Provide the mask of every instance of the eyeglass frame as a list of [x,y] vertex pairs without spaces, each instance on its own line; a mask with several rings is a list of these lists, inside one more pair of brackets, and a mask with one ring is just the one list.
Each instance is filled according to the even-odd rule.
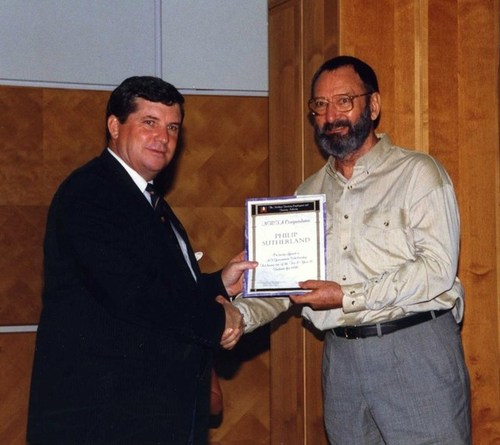
[[[307,103],[309,109],[313,116],[321,116],[326,114],[328,106],[333,103],[326,98],[320,97],[315,98],[311,98]],[[349,99],[351,106],[348,110],[340,110],[336,109],[337,111],[344,112],[351,112],[354,107],[354,99],[360,97],[368,96],[374,94],[373,90],[372,92],[369,92],[356,95],[342,94],[336,94],[331,97],[346,97]],[[328,104],[325,108],[325,112],[321,114],[315,111],[311,108],[311,104],[318,99],[322,99]]]

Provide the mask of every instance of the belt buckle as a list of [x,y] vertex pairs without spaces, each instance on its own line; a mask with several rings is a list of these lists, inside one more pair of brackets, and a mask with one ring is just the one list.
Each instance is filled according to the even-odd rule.
[[354,327],[344,327],[344,335],[346,339],[357,339],[361,338],[359,336],[354,334],[353,332],[354,332],[356,326],[352,326]]

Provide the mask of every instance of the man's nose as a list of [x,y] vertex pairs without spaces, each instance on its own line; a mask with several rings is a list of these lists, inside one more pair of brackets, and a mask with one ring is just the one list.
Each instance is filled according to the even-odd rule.
[[163,143],[167,143],[169,140],[170,136],[167,128],[158,127],[158,130],[156,138],[161,142]]
[[332,122],[338,119],[340,119],[338,118],[345,115],[343,113],[338,111],[334,105],[330,103],[327,104],[325,115],[325,120],[328,122]]

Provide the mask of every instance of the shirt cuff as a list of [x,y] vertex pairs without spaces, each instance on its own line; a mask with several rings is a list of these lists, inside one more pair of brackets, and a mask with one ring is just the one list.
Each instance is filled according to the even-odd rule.
[[367,309],[366,304],[366,298],[363,292],[362,285],[345,285],[341,287],[343,294],[342,304],[344,313],[350,313],[359,312]]
[[276,297],[266,298],[243,298],[240,293],[232,302],[232,303],[240,312],[243,316],[245,327],[244,332],[247,333],[251,332],[257,328],[266,324],[273,320],[281,313],[287,310],[291,304],[289,298],[280,298]]

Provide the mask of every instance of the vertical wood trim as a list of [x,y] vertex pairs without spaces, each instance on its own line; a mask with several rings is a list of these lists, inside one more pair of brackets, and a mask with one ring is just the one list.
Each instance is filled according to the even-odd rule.
[[[500,406],[498,402],[500,394],[499,328],[498,255],[492,248],[498,244],[497,228],[493,226],[498,220],[494,188],[497,183],[498,157],[498,97],[494,93],[497,84],[498,60],[498,41],[493,40],[498,34],[498,15],[491,14],[499,9],[497,1],[487,0],[476,2],[469,0],[456,0],[457,21],[453,24],[457,30],[457,39],[455,48],[457,61],[457,85],[455,93],[458,98],[458,116],[455,125],[458,141],[456,152],[458,156],[458,182],[461,201],[462,245],[459,275],[466,291],[466,306],[463,333],[464,348],[471,378],[473,435],[475,443],[495,443],[500,440]],[[441,51],[449,51],[448,47]]]
[[[495,213],[496,217],[496,245],[497,287],[497,320],[499,324],[497,331],[497,344],[500,345],[500,273],[498,269],[500,266],[500,149],[495,151],[495,161],[496,209]],[[495,96],[497,99],[497,126],[496,130],[498,146],[500,148],[500,59],[498,56],[500,53],[500,0],[494,0],[494,15],[492,15],[498,19],[495,22],[495,29],[494,36],[496,44],[496,52],[497,56],[496,60],[497,70],[497,90]],[[498,428],[500,431],[500,417],[497,423],[499,423]],[[498,389],[500,400],[500,386]]]
[[313,128],[308,117],[307,101],[310,97],[310,83],[315,72],[325,60],[338,55],[339,19],[337,0],[312,0],[304,3],[303,12],[303,73],[301,106],[303,110],[303,137],[304,157],[302,181],[318,170],[324,165],[326,158],[322,155],[315,142]]
[[[304,135],[302,97],[303,78],[302,43],[303,26],[302,21],[302,0],[270,0],[268,4],[269,12],[269,154],[270,192],[271,196],[291,195],[303,178],[303,160],[304,154],[303,139]],[[271,423],[270,441],[272,445],[304,443],[304,362],[303,331],[300,318],[297,313],[283,320],[272,322],[270,365],[270,400]]]
[[414,2],[415,36],[415,48],[414,55],[415,77],[415,149],[429,154],[429,109],[428,96],[429,92],[428,75],[428,0],[419,0]]
[[270,159],[269,171],[270,175],[270,191],[274,196],[292,194],[302,178],[303,150],[303,109],[300,99],[302,88],[302,46],[301,35],[302,31],[301,18],[302,11],[300,0],[289,0],[281,2],[269,10],[269,59],[270,63],[269,82],[269,105],[270,127],[269,131]]

